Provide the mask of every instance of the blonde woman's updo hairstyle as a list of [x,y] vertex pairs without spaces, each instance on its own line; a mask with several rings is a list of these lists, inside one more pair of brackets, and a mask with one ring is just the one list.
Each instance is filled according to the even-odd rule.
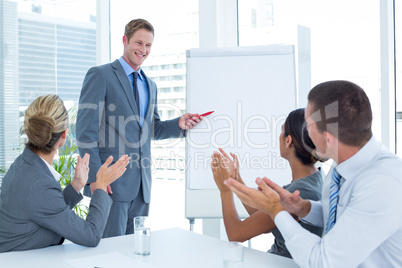
[[26,145],[28,148],[34,151],[40,151],[48,154],[52,151],[53,147],[63,133],[68,127],[69,120],[68,113],[61,99],[57,95],[51,94],[44,96],[40,96],[31,103],[25,112],[24,130],[28,138]]

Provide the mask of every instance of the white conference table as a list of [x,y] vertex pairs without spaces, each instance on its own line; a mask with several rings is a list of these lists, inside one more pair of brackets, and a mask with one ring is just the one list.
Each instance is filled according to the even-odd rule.
[[[112,268],[138,267],[141,268],[164,267],[170,267],[215,268],[223,267],[222,256],[222,240],[177,228],[155,231],[151,235],[151,254],[148,256],[136,256],[133,249],[134,241],[133,235],[102,239],[99,245],[95,248],[90,248],[81,246],[71,243],[40,249],[17,252],[0,253],[0,267],[26,267],[55,268],[59,267]],[[293,260],[245,247],[244,252],[244,268],[257,268],[261,267],[268,268],[280,267],[289,268],[298,267]]]

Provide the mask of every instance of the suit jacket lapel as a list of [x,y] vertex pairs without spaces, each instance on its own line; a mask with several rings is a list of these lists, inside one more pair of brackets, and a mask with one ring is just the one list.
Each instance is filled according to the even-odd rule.
[[[144,72],[142,70],[142,74],[146,79],[148,87],[148,95],[149,93],[148,102],[147,111],[145,115],[144,121],[147,121],[148,119],[152,114],[154,107],[154,103],[156,103],[156,101],[154,101],[156,97],[156,89],[151,85],[153,85],[150,81],[150,79],[146,76]],[[151,123],[152,125],[152,122]]]
[[[114,72],[120,83],[126,96],[134,115],[139,116],[138,111],[137,105],[136,104],[134,98],[133,90],[129,80],[123,68],[118,60],[115,60],[112,64],[113,69],[114,67]],[[138,123],[139,125],[139,120],[136,120]]]

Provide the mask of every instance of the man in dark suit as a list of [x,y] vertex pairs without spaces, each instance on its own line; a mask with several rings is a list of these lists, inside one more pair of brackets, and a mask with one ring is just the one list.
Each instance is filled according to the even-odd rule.
[[89,196],[95,187],[96,172],[111,154],[117,160],[121,155],[128,154],[131,158],[131,162],[123,176],[107,188],[113,202],[103,237],[109,237],[133,233],[133,218],[142,215],[148,215],[149,209],[151,186],[151,151],[150,140],[172,138],[183,136],[185,129],[190,129],[200,122],[197,114],[187,113],[173,120],[161,121],[157,109],[157,88],[155,83],[147,77],[140,67],[150,53],[154,35],[153,25],[142,19],[136,19],[129,22],[126,26],[123,38],[124,52],[121,58],[111,63],[91,68],[86,75],[80,97],[76,129],[77,139],[80,155],[87,153],[91,154],[89,178],[84,193]]

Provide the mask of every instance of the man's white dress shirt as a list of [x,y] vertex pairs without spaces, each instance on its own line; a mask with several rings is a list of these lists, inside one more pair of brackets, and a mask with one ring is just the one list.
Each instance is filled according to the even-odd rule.
[[[342,177],[337,210],[336,222],[333,228],[321,238],[304,229],[292,218],[288,212],[282,211],[275,217],[275,222],[286,241],[286,245],[296,263],[302,267],[343,267],[402,267],[402,160],[390,152],[373,137],[354,156],[338,165],[337,170]],[[329,202],[329,191],[332,172],[332,168],[324,180],[322,196],[322,202],[311,202],[312,207],[309,214],[301,220],[325,227],[328,218]]]

